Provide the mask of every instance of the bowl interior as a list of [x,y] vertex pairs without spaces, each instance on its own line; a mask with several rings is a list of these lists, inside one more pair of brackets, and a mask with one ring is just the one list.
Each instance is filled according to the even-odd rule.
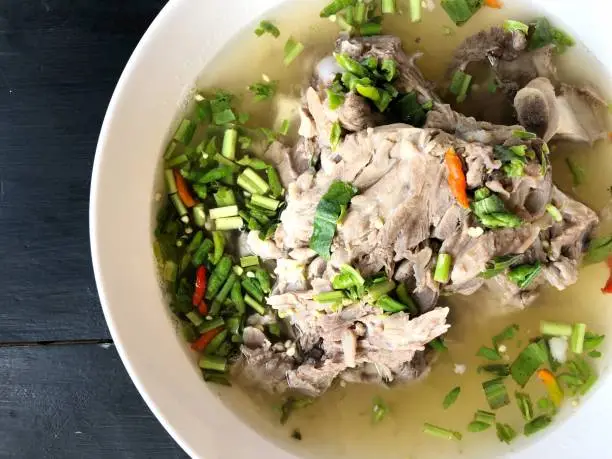
[[[222,402],[228,395],[221,389],[206,385],[202,380],[191,353],[177,334],[159,285],[151,245],[155,182],[160,158],[178,114],[182,111],[197,78],[233,36],[282,3],[304,3],[316,0],[201,1],[171,0],[143,38],[122,75],[107,112],[97,149],[92,182],[90,222],[92,253],[97,284],[105,316],[121,357],[137,387],[150,408],[174,438],[191,456],[209,459],[225,457],[235,458],[264,457],[271,459],[295,457],[254,430],[259,415],[253,404],[243,403],[239,417]],[[612,405],[612,382],[607,377],[599,389],[570,420],[553,431],[546,438],[522,451],[522,459],[549,457],[551,452],[564,451],[565,457],[574,457],[601,452],[605,440],[605,419],[612,419],[606,408]],[[578,8],[574,0],[541,0],[534,2],[552,19],[558,20],[611,70],[612,50],[608,45],[607,22],[612,6],[594,0],[590,8]]]

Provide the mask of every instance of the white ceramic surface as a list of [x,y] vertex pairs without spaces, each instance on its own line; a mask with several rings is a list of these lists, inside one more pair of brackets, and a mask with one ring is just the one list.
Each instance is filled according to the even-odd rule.
[[[208,459],[224,458],[237,459],[247,458],[286,459],[293,457],[265,440],[244,424],[204,385],[189,353],[176,334],[158,285],[151,248],[152,202],[155,172],[173,120],[197,77],[211,59],[234,34],[285,0],[171,0],[148,30],[132,56],[117,86],[105,118],[96,152],[91,189],[90,227],[92,254],[96,280],[105,316],[119,353],[132,379],[151,410],[179,444],[193,457]],[[598,390],[571,419],[528,448],[505,457],[519,459],[609,457],[609,426],[612,421],[612,379],[607,377]],[[612,6],[609,0],[533,0],[547,11],[550,18],[560,18],[573,35],[579,37],[598,58],[612,70],[612,49],[609,36],[609,21],[612,16]]]

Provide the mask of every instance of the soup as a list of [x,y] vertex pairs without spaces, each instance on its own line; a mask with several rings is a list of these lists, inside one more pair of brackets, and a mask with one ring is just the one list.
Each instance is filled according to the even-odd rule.
[[[532,337],[539,336],[540,322],[585,323],[589,330],[604,333],[611,319],[610,300],[600,291],[608,272],[602,263],[582,268],[577,282],[564,291],[546,288],[530,307],[523,310],[499,308],[499,299],[482,290],[468,296],[454,295],[441,298],[440,304],[450,306],[451,327],[444,339],[449,350],[439,354],[427,377],[388,389],[379,385],[340,383],[333,386],[311,405],[293,412],[285,425],[280,425],[278,409],[284,398],[256,390],[237,379],[231,389],[215,388],[226,404],[255,429],[300,457],[350,457],[355,459],[376,457],[425,459],[464,455],[473,459],[489,457],[519,448],[524,440],[501,446],[494,427],[479,433],[465,432],[476,410],[490,410],[481,383],[489,378],[476,370],[487,361],[476,355],[479,349],[510,324],[518,325],[517,335],[506,343],[501,364],[513,362]],[[240,96],[239,110],[249,111],[252,125],[279,127],[286,118],[293,122],[288,137],[293,143],[297,137],[299,100],[317,62],[332,51],[339,25],[317,16],[325,2],[301,1],[269,14],[286,38],[288,32],[307,47],[294,63],[287,67],[282,63],[284,40],[267,37],[257,38],[250,29],[234,39],[198,80],[197,88],[219,88]],[[538,12],[505,6],[502,10],[482,9],[464,27],[456,28],[443,9],[437,6],[432,12],[424,12],[421,23],[410,23],[407,14],[385,16],[383,32],[400,37],[407,55],[417,50],[424,53],[418,64],[427,80],[443,83],[454,50],[466,37],[509,18],[530,20]],[[600,141],[593,147],[584,144],[554,142],[551,158],[554,182],[561,190],[596,210],[609,206],[612,168],[610,142]],[[606,92],[607,77],[600,64],[578,45],[558,58],[559,80],[572,83],[590,82]],[[247,96],[246,87],[265,79],[278,80],[277,96],[273,102],[257,103]],[[462,441],[447,441],[422,433],[425,422],[464,432]],[[525,422],[520,411],[512,406],[498,412],[498,421],[520,428]],[[390,411],[380,423],[372,422],[372,402],[378,397],[382,398]],[[524,389],[535,402],[548,394],[535,376]],[[566,158],[579,165],[588,179],[576,187]],[[444,397],[455,387],[461,387],[461,392],[455,403],[446,410],[443,406]],[[601,233],[610,233],[610,220],[602,219]],[[567,416],[576,407],[567,402],[560,416]],[[508,384],[513,393],[516,386]]]

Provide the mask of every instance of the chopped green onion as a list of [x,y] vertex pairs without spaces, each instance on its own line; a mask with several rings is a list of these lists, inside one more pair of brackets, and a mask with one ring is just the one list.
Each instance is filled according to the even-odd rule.
[[495,423],[496,419],[496,417],[495,413],[485,411],[481,410],[479,410],[475,413],[474,417],[475,421],[491,424]]
[[324,8],[320,13],[320,18],[327,18],[338,13],[339,12],[355,4],[356,0],[334,0]]
[[175,207],[180,217],[187,215],[187,209],[178,195],[179,194],[174,194],[170,196],[170,199]]
[[227,206],[210,209],[209,214],[211,219],[216,219],[229,217],[233,217],[238,215],[238,208],[235,204],[230,206]]
[[214,194],[214,198],[217,206],[222,207],[236,205],[236,201],[234,193],[230,188],[226,187],[220,187],[216,193]]
[[223,178],[231,176],[233,173],[232,167],[224,165],[218,167],[207,172],[197,179],[198,184],[206,184],[220,181]]
[[407,288],[405,283],[400,283],[397,288],[395,292],[398,298],[407,308],[406,308],[410,314],[415,315],[419,312],[418,308],[416,304],[408,292]]
[[340,125],[339,121],[335,121],[332,125],[330,133],[330,144],[333,151],[335,151],[338,146],[340,142],[342,131],[341,125]]
[[552,322],[544,321],[540,321],[540,331],[543,335],[554,336],[564,336],[568,337],[572,335],[572,326],[568,324]]
[[349,18],[344,18],[346,17],[342,14],[338,13],[338,14],[330,16],[330,18],[329,19],[336,23],[341,29],[349,34],[353,33],[353,27]]
[[249,295],[248,294],[244,296],[244,300],[247,305],[254,309],[257,313],[261,315],[265,315],[265,307],[258,302]]
[[511,365],[510,370],[512,377],[521,387],[525,386],[531,377],[538,369],[541,365],[548,361],[548,353],[546,346],[543,342],[536,342],[528,345],[519,355]]
[[433,349],[438,352],[443,352],[448,350],[448,349],[444,342],[442,338],[435,338],[434,340],[430,341],[427,345],[432,349]]
[[471,432],[475,433],[484,431],[492,427],[492,424],[487,423],[479,421],[472,421],[468,426],[468,431]]
[[173,139],[178,142],[186,145],[190,143],[192,139],[196,129],[196,124],[192,121],[188,119],[183,119],[180,124],[175,133]]
[[171,169],[166,169],[164,173],[167,191],[169,195],[175,194],[177,191],[176,182],[174,174],[174,171]]
[[284,52],[284,62],[285,66],[289,66],[304,50],[304,45],[296,40],[291,36],[287,41],[285,45]]
[[175,282],[177,273],[178,271],[178,267],[176,263],[170,260],[167,260],[164,265],[163,276],[166,281],[171,283]]
[[605,338],[605,335],[598,335],[590,332],[586,332],[584,342],[584,351],[590,351],[595,349],[602,344]]
[[237,141],[238,134],[236,130],[232,128],[225,131],[222,148],[222,155],[228,159],[233,160],[235,157]]
[[472,80],[472,76],[458,69],[453,75],[449,89],[451,93],[457,96],[457,102],[463,102],[466,97]]
[[530,436],[542,430],[551,424],[552,420],[550,416],[546,415],[542,415],[537,417],[528,423],[524,427],[524,436]]
[[274,198],[278,198],[282,196],[284,190],[283,190],[278,173],[274,167],[268,167],[266,170],[268,180],[268,184],[270,188],[270,192]]
[[266,270],[261,268],[257,268],[255,272],[255,277],[261,288],[264,293],[269,294],[271,291],[271,286],[272,282],[270,276]]
[[460,394],[461,390],[462,389],[458,386],[449,391],[449,392],[445,397],[443,401],[443,407],[445,410],[447,409],[455,403]]
[[363,77],[366,75],[367,71],[365,67],[357,61],[352,58],[346,53],[334,53],[334,57],[339,65],[351,74],[352,74],[358,77]]
[[535,280],[542,270],[542,266],[539,261],[532,265],[527,264],[518,266],[509,270],[508,274],[508,278],[517,285],[520,289],[524,289],[528,288],[531,283]]
[[222,232],[217,231],[213,231],[212,233],[214,249],[213,254],[210,258],[211,262],[216,265],[221,259],[223,255],[225,247],[225,237]]
[[284,119],[281,124],[279,131],[280,134],[284,135],[288,135],[290,128],[291,125],[289,120],[288,119]]
[[253,266],[259,266],[260,262],[258,256],[254,255],[249,255],[251,256],[247,256],[240,258],[240,266],[244,268],[250,267]]
[[264,298],[264,294],[258,282],[253,279],[247,277],[242,280],[241,284],[245,291],[252,297],[259,302],[262,302]]
[[531,421],[533,418],[533,405],[529,394],[524,393],[516,391],[515,394],[516,401],[520,411],[523,417],[526,421]]
[[437,259],[436,266],[434,274],[434,281],[441,283],[448,283],[450,279],[452,260],[451,254],[439,253]]
[[[212,273],[208,279],[205,297],[208,301],[214,299],[216,295],[222,287],[230,273],[232,266],[232,259],[228,256],[223,256],[217,263]],[[222,233],[217,233],[222,236]]]
[[502,378],[498,378],[491,380],[481,383],[490,408],[495,410],[509,404],[510,402],[509,396]]
[[537,138],[537,134],[522,130],[513,130],[511,135],[515,138],[522,140],[530,140],[535,139]]
[[178,147],[178,143],[176,141],[172,140],[173,141],[170,141],[163,156],[165,160],[169,160],[172,156],[173,157]]
[[488,347],[482,346],[478,351],[476,355],[485,358],[485,359],[494,361],[501,360],[501,356],[497,350]]
[[196,204],[192,209],[192,211],[194,223],[197,227],[202,228],[204,227],[206,220],[206,215],[205,210],[203,204]]
[[256,187],[254,183],[244,175],[239,175],[237,181],[237,185],[244,189],[246,191],[252,194],[256,194],[260,192],[260,188]]
[[273,24],[270,21],[264,20],[260,22],[259,27],[255,30],[255,34],[259,37],[266,33],[268,33],[272,35],[276,38],[278,38],[280,34],[280,30]]
[[368,297],[368,302],[375,302],[381,297],[389,293],[394,290],[396,285],[394,281],[385,278],[382,282],[375,283],[374,285],[369,286],[366,290]]
[[378,396],[374,398],[372,410],[372,422],[375,423],[382,421],[389,411],[389,409],[387,405],[382,398]]
[[447,429],[439,427],[429,423],[424,424],[423,432],[430,435],[440,438],[448,440],[461,440],[462,438],[461,433]]
[[205,355],[200,358],[199,363],[200,367],[205,370],[209,370],[221,372],[225,372],[227,365],[227,359],[221,357],[210,355]]
[[382,0],[381,11],[384,14],[394,14],[396,13],[396,9],[395,0]]
[[199,326],[203,323],[203,319],[197,312],[193,311],[190,311],[185,314],[186,316],[194,326],[198,327]]
[[519,328],[518,324],[512,324],[507,326],[504,330],[497,335],[493,337],[493,345],[497,348],[501,342],[512,339],[515,335]]
[[407,306],[395,300],[387,295],[383,295],[377,299],[375,304],[386,312],[393,313],[403,311],[407,309]]
[[410,0],[410,14],[411,22],[416,23],[421,21],[422,17],[422,7],[421,0]]
[[242,176],[243,175],[259,190],[259,194],[265,194],[269,190],[269,186],[255,171],[250,168],[246,168],[243,172]]
[[478,367],[477,372],[480,373],[486,372],[495,375],[499,377],[504,377],[510,375],[510,366],[506,364],[491,364],[487,365],[483,365]]
[[576,354],[582,354],[584,350],[584,344],[586,329],[586,324],[582,323],[575,323],[572,328],[572,332],[570,342],[570,347],[572,352]]
[[215,229],[219,231],[224,231],[240,229],[243,227],[244,223],[241,217],[237,216],[233,217],[228,217],[215,219]]
[[344,292],[340,291],[330,291],[328,292],[323,292],[318,294],[313,297],[313,300],[319,303],[333,303],[341,301],[346,298]]
[[230,123],[236,121],[236,117],[234,113],[231,108],[228,108],[218,112],[213,112],[213,120],[216,125],[222,125]]
[[483,0],[441,0],[441,5],[451,19],[456,25],[460,26],[466,23],[481,7],[483,3]]
[[592,358],[597,359],[602,357],[602,353],[599,351],[596,350],[588,352],[588,356]]
[[504,30],[508,32],[520,31],[521,32],[526,35],[529,33],[529,26],[526,24],[522,22],[514,20],[506,20],[503,25]]
[[496,426],[497,436],[500,441],[509,444],[517,437],[517,433],[511,426],[507,424],[497,423]]
[[378,35],[381,33],[382,29],[382,25],[378,23],[372,22],[371,23],[367,23],[362,25],[359,27],[359,31],[360,35],[365,36],[371,36]]
[[274,211],[279,208],[280,202],[274,199],[270,198],[257,194],[253,194],[251,198],[251,203],[256,206],[266,209]]
[[189,159],[185,154],[181,154],[181,155],[175,157],[165,162],[165,167],[168,168],[172,168],[177,166],[181,166],[189,161]]
[[229,276],[220,290],[216,296],[212,304],[209,314],[212,316],[217,316],[219,313],[222,304],[223,304],[230,294],[234,284],[238,281],[238,276],[232,271]]
[[566,157],[566,163],[571,173],[573,181],[573,185],[576,186],[582,185],[586,180],[586,173],[583,167],[579,165],[576,161],[569,157]]
[[213,242],[209,239],[205,239],[198,249],[194,252],[192,259],[192,266],[197,267],[203,264],[205,260],[208,255],[213,249]]
[[561,213],[557,207],[552,204],[549,204],[546,206],[546,210],[551,216],[555,222],[561,222],[563,221],[563,217]]
[[212,320],[208,321],[204,321],[201,326],[198,327],[198,331],[203,334],[207,332],[215,329],[220,327],[224,325],[224,321],[222,318],[218,317]]

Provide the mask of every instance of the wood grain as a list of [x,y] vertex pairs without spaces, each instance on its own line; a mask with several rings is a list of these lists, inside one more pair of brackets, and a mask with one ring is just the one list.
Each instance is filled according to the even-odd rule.
[[67,459],[98,458],[102,459],[141,458],[182,458],[187,457],[172,440],[149,411],[129,379],[113,347],[88,344],[0,348],[0,451],[0,458],[36,459],[55,458]]
[[160,0],[3,0],[0,4],[0,257],[0,342],[109,338],[97,298],[90,258],[88,234],[88,197],[91,170],[97,138],[106,107],[122,69],[142,34],[165,2]]

